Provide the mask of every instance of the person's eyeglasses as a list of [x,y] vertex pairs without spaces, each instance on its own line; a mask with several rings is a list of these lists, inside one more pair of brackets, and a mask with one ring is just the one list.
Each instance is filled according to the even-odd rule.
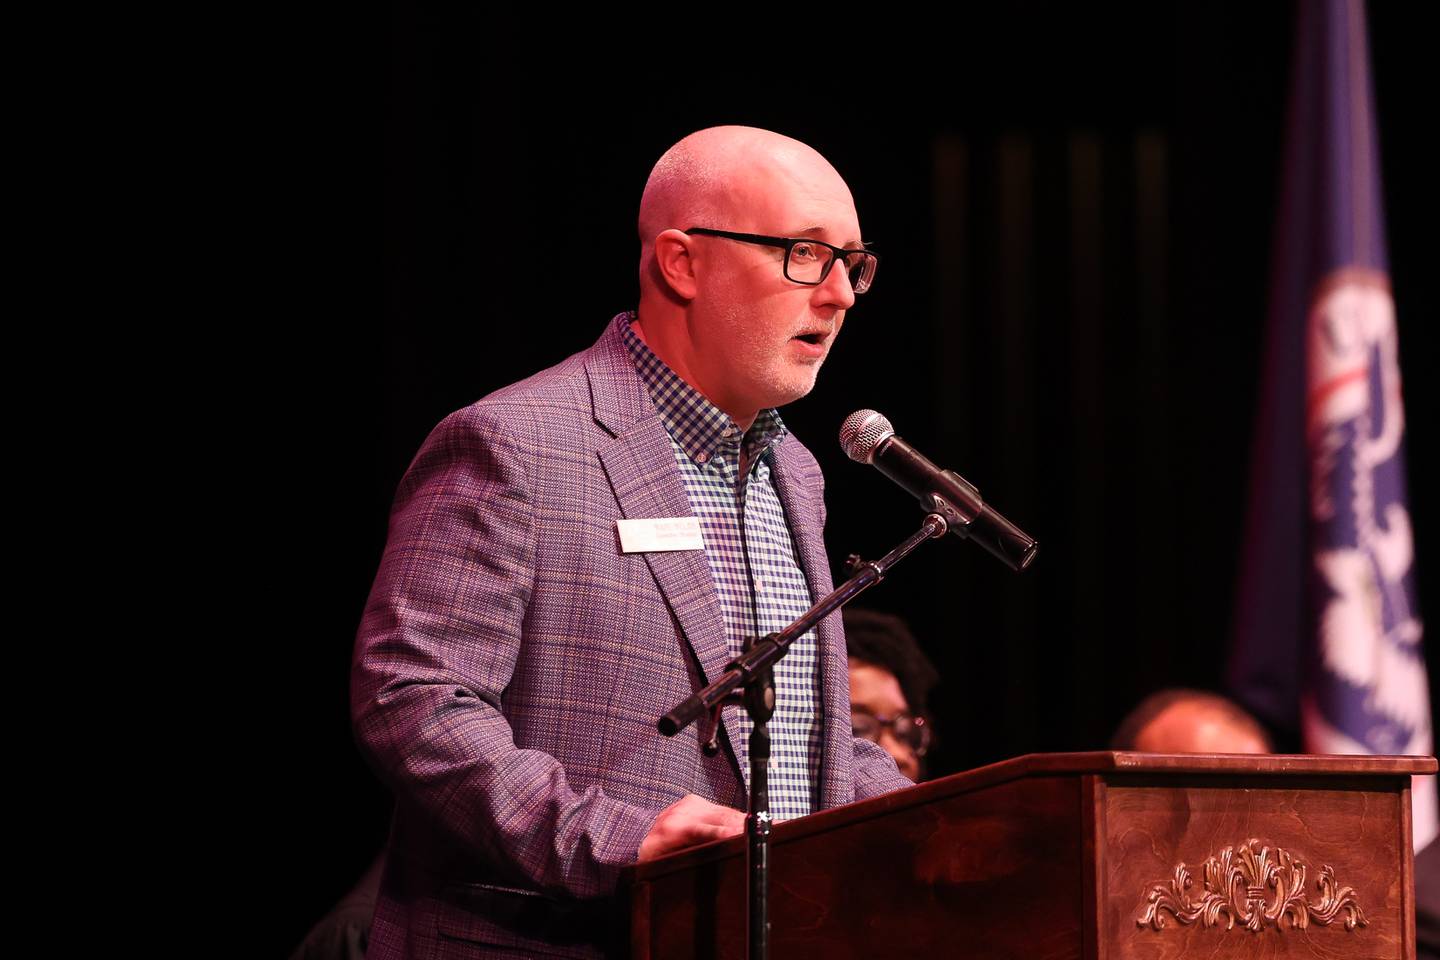
[[860,708],[852,707],[852,730],[856,736],[878,743],[883,730],[889,728],[897,740],[909,746],[918,757],[923,757],[927,751],[931,740],[931,732],[924,717],[913,717],[906,713],[900,713],[891,718],[882,718]]
[[785,249],[784,276],[793,282],[808,285],[823,284],[836,260],[843,260],[854,294],[863,294],[871,287],[879,258],[869,250],[838,247],[818,240],[799,238],[784,238],[695,227],[685,230],[686,235],[704,235]]

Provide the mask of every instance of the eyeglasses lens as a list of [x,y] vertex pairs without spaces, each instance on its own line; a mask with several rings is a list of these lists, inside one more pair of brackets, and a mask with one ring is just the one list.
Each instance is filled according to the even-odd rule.
[[[809,284],[820,284],[827,276],[836,254],[831,248],[817,243],[800,242],[791,247],[786,266],[787,274],[791,280]],[[872,283],[877,261],[875,257],[863,251],[854,251],[844,254],[845,266],[852,287],[856,293],[864,293]]]
[[929,744],[929,731],[923,717],[913,718],[905,714],[901,714],[890,720],[883,720],[861,710],[852,710],[852,730],[856,736],[878,743],[883,730],[888,727],[896,739],[908,745],[919,754],[923,755]]

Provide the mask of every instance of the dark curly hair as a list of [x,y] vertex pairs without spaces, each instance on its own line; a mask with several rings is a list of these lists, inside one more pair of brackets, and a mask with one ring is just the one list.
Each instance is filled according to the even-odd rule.
[[940,680],[937,670],[921,649],[905,621],[896,616],[865,608],[845,608],[842,613],[849,656],[859,661],[885,669],[895,675],[912,714],[928,716],[928,695]]

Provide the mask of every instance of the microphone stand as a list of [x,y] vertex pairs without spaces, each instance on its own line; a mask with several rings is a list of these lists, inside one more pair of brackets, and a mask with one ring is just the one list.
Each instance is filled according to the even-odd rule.
[[[672,737],[691,723],[704,718],[707,736],[702,748],[708,756],[719,751],[718,734],[722,706],[737,701],[743,703],[753,724],[749,745],[751,776],[746,824],[748,960],[769,960],[769,920],[768,916],[770,816],[768,790],[768,764],[771,744],[767,725],[775,706],[773,667],[788,651],[791,643],[815,627],[821,620],[885,577],[887,571],[926,540],[944,536],[950,526],[942,513],[949,504],[936,503],[919,530],[877,561],[855,564],[853,576],[781,631],[747,644],[742,655],[729,663],[719,678],[675,707],[656,723],[661,734]],[[743,686],[743,697],[735,691]]]

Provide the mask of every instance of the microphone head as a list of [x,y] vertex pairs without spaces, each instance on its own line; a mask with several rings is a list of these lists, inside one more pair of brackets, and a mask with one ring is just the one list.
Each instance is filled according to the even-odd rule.
[[841,427],[839,437],[842,448],[850,459],[867,464],[872,463],[874,454],[884,442],[895,434],[892,424],[884,415],[870,409],[861,409],[848,416]]

